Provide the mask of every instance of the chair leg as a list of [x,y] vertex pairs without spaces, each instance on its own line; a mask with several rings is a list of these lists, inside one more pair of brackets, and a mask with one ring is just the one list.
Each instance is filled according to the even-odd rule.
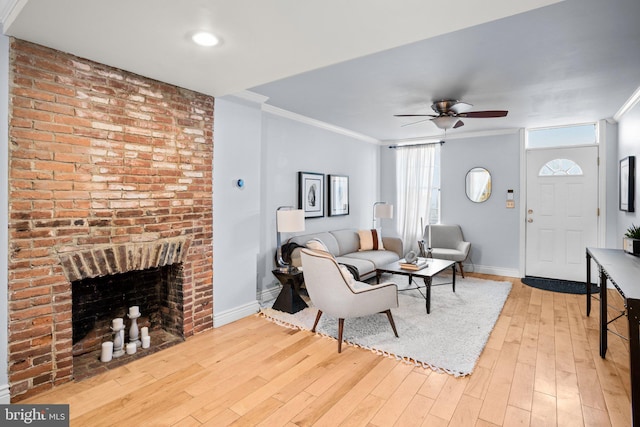
[[462,262],[458,262],[458,263],[460,270],[462,278],[466,277],[464,275],[463,265]]
[[385,311],[394,333],[396,337],[400,337],[399,336],[396,329],[395,323],[393,319],[390,309]]
[[338,332],[338,353],[341,353],[341,348],[342,340],[344,325],[344,319],[342,318],[339,319]]
[[319,309],[312,329],[311,332],[316,332],[316,327],[322,315],[322,311],[320,310]]

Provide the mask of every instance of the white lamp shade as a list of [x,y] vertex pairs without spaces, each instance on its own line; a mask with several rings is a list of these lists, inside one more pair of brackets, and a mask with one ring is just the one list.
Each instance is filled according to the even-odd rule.
[[279,210],[276,212],[277,218],[277,232],[295,232],[304,231],[305,227],[304,216],[304,211],[300,209],[295,210]]
[[389,204],[376,204],[374,210],[374,217],[377,218],[393,218],[393,205]]
[[440,116],[433,119],[432,120],[437,127],[441,129],[448,129],[453,128],[453,127],[459,120],[459,118],[445,115],[446,116]]

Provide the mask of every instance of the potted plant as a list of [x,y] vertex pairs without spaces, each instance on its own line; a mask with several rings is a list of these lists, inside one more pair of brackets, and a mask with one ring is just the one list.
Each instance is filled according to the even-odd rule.
[[633,224],[627,229],[623,243],[623,247],[624,251],[634,255],[640,255],[640,228]]

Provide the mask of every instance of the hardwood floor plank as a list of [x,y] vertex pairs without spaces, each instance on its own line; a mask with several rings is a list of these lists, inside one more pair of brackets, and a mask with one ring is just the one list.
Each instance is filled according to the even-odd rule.
[[[594,299],[591,316],[586,316],[584,295],[558,294],[529,287],[510,277],[514,285],[472,375],[460,378],[411,365],[347,345],[338,355],[336,341],[307,332],[285,328],[256,315],[197,335],[180,344],[83,381],[64,384],[20,403],[69,403],[72,426],[128,425],[153,426],[205,426],[252,425],[296,427],[305,426],[467,426],[569,425],[630,427],[631,423],[628,343],[609,333],[609,349],[604,359],[599,356],[598,301]],[[610,326],[618,332],[626,332],[626,319],[619,319]],[[615,291],[609,290],[610,300],[620,308],[622,303]],[[506,278],[474,273],[474,277],[502,280]]]
[[548,395],[535,390],[534,394],[532,406],[530,426],[533,427],[545,427],[557,425],[556,406],[556,400],[555,396]]
[[535,379],[535,369],[533,366],[523,363],[517,362],[508,401],[508,405],[522,409],[530,413],[532,404]]
[[396,423],[397,426],[408,427],[421,426],[425,420],[435,400],[417,394],[414,395],[404,411]]
[[400,417],[407,407],[410,402],[427,378],[426,376],[412,371],[399,386],[380,409],[371,421],[371,425],[384,426],[393,425]]

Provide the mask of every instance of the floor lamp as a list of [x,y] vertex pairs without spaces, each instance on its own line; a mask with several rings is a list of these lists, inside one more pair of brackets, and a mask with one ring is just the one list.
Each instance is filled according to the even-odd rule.
[[305,227],[304,216],[304,211],[301,209],[295,209],[291,206],[282,206],[277,208],[276,215],[277,245],[277,267],[282,271],[292,271],[292,266],[283,260],[282,256],[281,233],[295,232],[304,231]]
[[375,202],[373,206],[373,228],[376,229],[376,219],[389,219],[393,218],[393,205],[385,202]]

